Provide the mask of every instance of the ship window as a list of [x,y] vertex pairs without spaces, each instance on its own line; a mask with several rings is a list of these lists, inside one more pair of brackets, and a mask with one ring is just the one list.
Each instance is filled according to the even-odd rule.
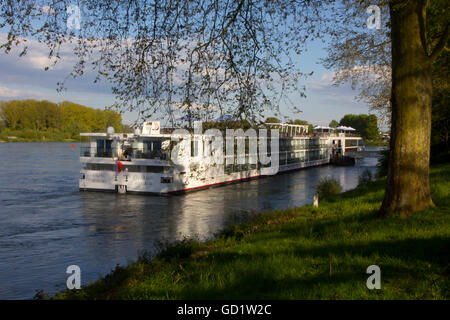
[[199,154],[199,141],[191,141],[191,157],[197,157]]
[[155,140],[157,141],[153,141],[153,150],[161,150],[161,141],[159,140]]
[[161,177],[161,183],[172,183],[173,181],[173,177]]
[[111,148],[112,144],[112,140],[97,139],[97,157],[108,157],[112,156],[112,150]]
[[121,171],[134,172],[140,172],[141,170],[140,171],[140,166],[130,165],[124,165],[121,169]]
[[85,170],[105,171],[114,171],[114,165],[112,164],[104,164],[90,163],[86,163],[84,167]]
[[146,166],[146,172],[149,173],[163,173],[164,171],[164,167],[162,166]]
[[144,147],[144,152],[152,151],[156,151],[161,150],[161,141],[159,140],[145,140],[143,141]]

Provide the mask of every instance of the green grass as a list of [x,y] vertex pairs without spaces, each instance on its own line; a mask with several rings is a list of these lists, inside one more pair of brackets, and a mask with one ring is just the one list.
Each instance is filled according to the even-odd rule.
[[385,141],[377,140],[371,141],[365,140],[364,143],[365,146],[374,146],[372,147],[379,146],[389,146],[389,142]]
[[[61,299],[449,299],[450,247],[450,163],[431,168],[432,194],[436,207],[416,214],[408,218],[395,217],[383,219],[376,218],[376,212],[380,206],[384,191],[384,179],[369,183],[327,201],[322,201],[317,209],[311,206],[256,214],[245,223],[228,228],[215,239],[205,243],[194,240],[186,240],[165,249],[153,259],[143,256],[136,262],[124,267],[118,266],[107,276],[79,290],[62,292],[54,298]],[[366,288],[367,267],[374,264],[381,267],[381,290],[370,290]]]

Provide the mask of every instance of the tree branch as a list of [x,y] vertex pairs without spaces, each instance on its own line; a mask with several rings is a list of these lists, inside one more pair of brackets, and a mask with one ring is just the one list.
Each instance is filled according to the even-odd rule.
[[210,44],[220,38],[223,38],[223,36],[227,31],[231,24],[232,24],[236,21],[237,17],[241,10],[245,2],[245,0],[241,0],[238,5],[238,6],[234,12],[232,17],[231,18],[228,22],[226,26],[221,30],[220,34],[215,37],[211,39],[207,42],[196,48],[196,50],[202,49],[206,49]]
[[432,52],[429,56],[432,59],[430,60],[435,60],[444,49],[448,41],[449,37],[449,24],[447,24],[444,32],[436,46]]
[[426,32],[426,9],[428,4],[428,0],[422,0],[418,6],[417,11],[418,18],[419,22],[419,29],[420,37],[422,45],[424,52],[427,56],[429,55],[427,43]]

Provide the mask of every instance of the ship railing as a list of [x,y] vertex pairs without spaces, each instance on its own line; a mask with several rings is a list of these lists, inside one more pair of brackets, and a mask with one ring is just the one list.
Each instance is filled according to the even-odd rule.
[[345,133],[345,137],[361,137],[359,134],[353,133]]
[[138,148],[133,148],[130,157],[137,159],[151,159],[168,160],[169,158],[169,152],[164,151],[160,150],[146,150]]
[[80,147],[80,157],[89,157],[114,158],[118,157],[123,160],[140,159],[154,159],[165,160],[169,159],[169,153],[161,150],[155,150],[153,151],[135,148],[127,148],[119,149],[115,148],[105,149],[98,149],[94,147]]

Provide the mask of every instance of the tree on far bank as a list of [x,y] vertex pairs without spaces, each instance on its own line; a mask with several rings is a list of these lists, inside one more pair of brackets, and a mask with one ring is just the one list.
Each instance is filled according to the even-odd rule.
[[334,119],[330,122],[329,127],[334,128],[338,127],[339,125],[339,123],[335,120]]
[[379,132],[377,124],[377,118],[374,114],[369,115],[365,114],[355,115],[351,114],[347,114],[340,120],[339,125],[352,127],[361,135],[363,139],[368,140],[379,140]]
[[134,133],[134,131],[133,127],[127,124],[123,124],[122,127],[122,132],[125,133]]
[[289,120],[288,124],[289,123],[290,124],[303,125],[307,125],[308,127],[308,132],[312,132],[313,128],[313,125],[307,121],[306,120],[296,119],[294,120]]
[[289,120],[288,124],[289,122],[289,124],[302,125],[309,125],[308,121],[299,119],[294,119],[296,120]]
[[0,102],[0,118],[4,124],[5,129],[16,131],[22,131],[31,130],[35,132],[41,132],[50,131],[61,134],[66,138],[78,138],[80,132],[104,132],[108,126],[114,127],[116,131],[122,131],[122,120],[121,115],[112,110],[103,110],[91,108],[67,101],[56,103],[45,101],[30,100],[13,100]]
[[278,118],[274,117],[268,117],[267,119],[266,117],[265,123],[281,123],[281,122]]

